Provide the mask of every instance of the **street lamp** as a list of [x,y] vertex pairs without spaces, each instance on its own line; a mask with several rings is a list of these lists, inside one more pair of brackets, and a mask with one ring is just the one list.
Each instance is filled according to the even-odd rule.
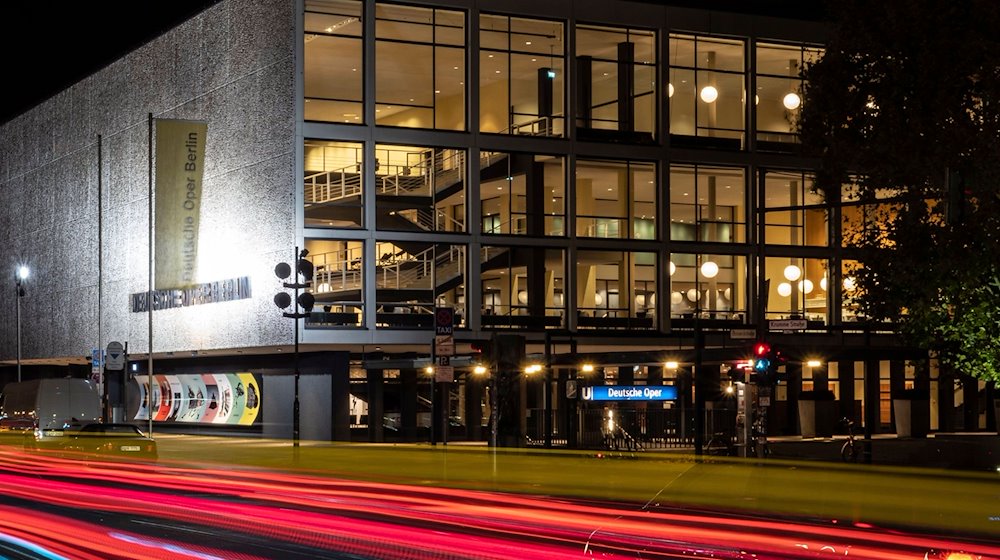
[[[292,312],[284,312],[282,316],[295,319],[294,338],[294,391],[293,414],[293,445],[296,449],[299,445],[300,423],[299,380],[300,380],[299,361],[299,319],[309,317],[315,302],[313,294],[306,292],[300,295],[299,290],[309,288],[313,277],[314,268],[312,263],[305,258],[309,253],[306,248],[300,251],[296,246],[295,251],[295,275],[291,282],[283,282],[284,288],[293,288],[295,306]],[[277,293],[274,298],[275,304],[282,309],[288,308],[293,302],[293,298],[286,292],[282,291]],[[275,273],[278,278],[284,280],[292,275],[292,268],[287,263],[281,262],[275,266]],[[297,307],[301,307],[305,311],[299,312]]]
[[21,315],[20,311],[21,303],[21,298],[26,294],[22,283],[30,276],[30,269],[26,266],[22,265],[17,268],[15,275],[16,299],[16,326],[17,348],[17,376],[18,382],[22,382],[21,363]]

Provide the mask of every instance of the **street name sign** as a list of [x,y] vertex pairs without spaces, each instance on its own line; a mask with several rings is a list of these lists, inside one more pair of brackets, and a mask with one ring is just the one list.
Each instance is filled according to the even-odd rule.
[[807,328],[807,320],[803,319],[794,319],[790,320],[771,320],[768,322],[769,330],[802,330]]

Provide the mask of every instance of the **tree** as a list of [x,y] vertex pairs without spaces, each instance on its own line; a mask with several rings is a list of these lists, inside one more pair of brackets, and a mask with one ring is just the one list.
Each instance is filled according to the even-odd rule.
[[1000,382],[1000,133],[1000,3],[990,0],[923,1],[901,0],[874,1],[836,0],[829,5],[832,32],[823,57],[804,69],[804,100],[798,125],[804,152],[818,159],[817,187],[828,200],[856,199],[859,208],[843,213],[851,219],[845,235],[858,264],[852,271],[857,288],[847,299],[870,321],[894,321],[908,342],[936,353],[942,364],[958,372]]

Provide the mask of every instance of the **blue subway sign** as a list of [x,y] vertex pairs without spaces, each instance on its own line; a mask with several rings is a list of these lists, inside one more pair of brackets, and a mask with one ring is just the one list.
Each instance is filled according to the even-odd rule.
[[677,396],[677,390],[675,386],[594,386],[582,388],[582,399],[589,401],[658,401],[675,400]]

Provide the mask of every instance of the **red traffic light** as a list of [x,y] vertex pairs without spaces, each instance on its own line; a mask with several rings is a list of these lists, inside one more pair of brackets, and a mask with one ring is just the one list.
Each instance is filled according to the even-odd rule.
[[754,355],[757,357],[767,357],[770,353],[770,345],[765,342],[757,342],[754,347]]

